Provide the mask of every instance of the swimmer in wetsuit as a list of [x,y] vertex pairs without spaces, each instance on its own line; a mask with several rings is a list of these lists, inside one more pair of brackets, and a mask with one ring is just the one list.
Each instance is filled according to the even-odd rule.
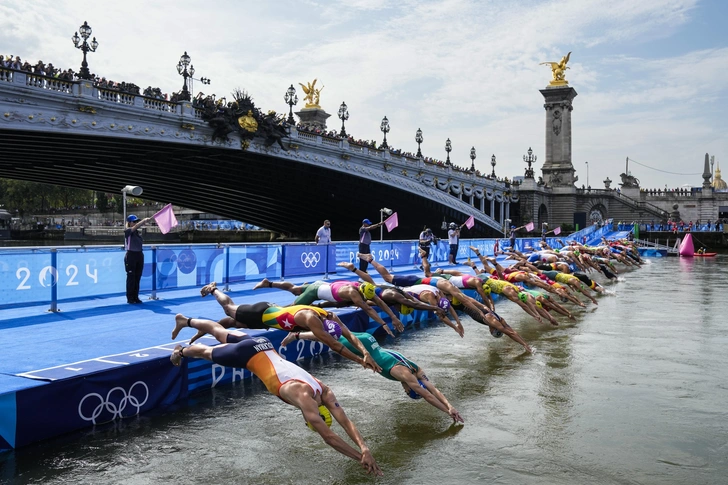
[[[237,331],[229,332],[216,322],[198,319],[189,319],[177,314],[174,334],[187,326],[194,328],[201,332],[213,335],[221,344],[213,347],[197,344],[186,347],[179,345],[175,347],[170,359],[175,366],[179,366],[184,358],[201,358],[226,367],[245,368],[260,378],[270,392],[285,402],[300,409],[305,419],[327,444],[339,452],[359,462],[368,473],[381,476],[383,471],[378,466],[359,431],[343,410],[332,390],[307,372],[279,355],[270,341],[263,337],[252,337]],[[319,415],[319,406],[324,406],[335,420],[340,424],[359,451],[347,443],[326,425]]]
[[[450,404],[446,398],[427,377],[423,369],[396,351],[382,348],[373,336],[367,333],[353,332],[354,338],[359,340],[382,369],[380,374],[387,379],[401,382],[406,394],[414,398],[422,397],[430,404],[450,416],[454,422],[464,422],[459,412]],[[311,331],[287,335],[281,345],[287,345],[298,339],[309,340],[319,340]],[[356,349],[343,334],[338,340],[355,353]]]

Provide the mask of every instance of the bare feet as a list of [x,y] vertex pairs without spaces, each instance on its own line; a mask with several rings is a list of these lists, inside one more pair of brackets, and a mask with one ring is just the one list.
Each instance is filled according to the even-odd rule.
[[180,366],[183,357],[182,352],[183,347],[182,346],[178,344],[174,349],[170,358],[171,363],[175,366]]
[[478,248],[477,248],[473,246],[469,246],[470,251],[471,249],[478,257],[480,254]]
[[372,262],[373,260],[374,259],[372,254],[368,253],[357,253],[357,257],[360,259],[368,262]]
[[204,297],[212,293],[214,289],[216,289],[216,282],[212,282],[207,285],[203,286],[201,290],[200,291],[202,297]]
[[175,327],[173,330],[171,338],[175,340],[181,330],[186,327],[189,326],[188,323],[191,319],[188,318],[181,314],[177,314],[175,317]]
[[427,256],[427,252],[425,250],[421,249],[419,249],[419,254],[421,259],[425,259]]
[[356,271],[355,270],[355,266],[353,263],[345,262],[341,262],[337,264],[337,265],[345,268],[352,272]]
[[272,287],[272,283],[266,278],[264,278],[264,279],[253,287],[253,291],[254,290],[261,288],[270,288]]
[[292,342],[296,340],[296,333],[291,332],[290,331],[282,341],[281,345],[285,347],[286,346]]

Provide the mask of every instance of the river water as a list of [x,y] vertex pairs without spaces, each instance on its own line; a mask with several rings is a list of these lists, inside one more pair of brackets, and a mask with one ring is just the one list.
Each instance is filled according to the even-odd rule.
[[302,415],[266,392],[260,384],[246,383],[207,392],[174,409],[129,420],[109,427],[32,446],[0,456],[0,480],[9,483],[56,484],[197,484],[343,484],[375,482],[385,484],[716,484],[728,482],[728,353],[727,322],[728,256],[707,259],[654,258],[641,269],[623,273],[619,283],[607,284],[610,294],[599,298],[599,306],[577,311],[577,321],[557,327],[539,326],[510,302],[499,303],[498,310],[537,351],[530,356],[506,338],[494,340],[484,328],[466,319],[464,340],[442,324],[425,325],[385,344],[419,363],[465,418],[465,426],[452,426],[449,418],[422,401],[409,400],[398,385],[331,355],[300,363],[332,388],[366,439],[385,476],[376,480],[366,475],[356,462],[336,453],[304,426]]

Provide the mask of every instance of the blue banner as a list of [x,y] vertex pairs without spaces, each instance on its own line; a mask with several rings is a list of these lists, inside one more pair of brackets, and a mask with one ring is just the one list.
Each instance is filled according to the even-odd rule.
[[[124,367],[106,372],[86,375],[83,379],[71,379],[52,382],[47,385],[23,390],[16,393],[17,409],[16,433],[17,439],[16,448],[33,442],[91,426],[129,418],[155,408],[165,407],[187,396],[187,375],[182,369],[171,365],[167,359],[156,359],[142,364]],[[65,399],[57,399],[60,392]]]
[[285,276],[317,275],[326,273],[328,252],[326,245],[305,244],[301,245],[287,245],[285,248],[283,261],[285,269]]

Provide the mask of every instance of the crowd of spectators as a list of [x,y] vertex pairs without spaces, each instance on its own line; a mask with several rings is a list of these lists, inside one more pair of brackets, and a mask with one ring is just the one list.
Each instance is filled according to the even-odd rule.
[[[26,61],[22,61],[20,57],[11,55],[8,56],[0,55],[0,67],[15,70],[64,81],[74,81],[80,78],[80,74],[72,69],[61,69],[56,67],[51,63],[45,64],[41,59],[34,65]],[[136,95],[140,95],[140,87],[133,83],[109,81],[104,77],[99,77],[92,73],[90,77],[92,81],[97,87]],[[161,89],[150,86],[144,90],[144,95],[153,98],[167,100],[169,95],[162,93]]]

